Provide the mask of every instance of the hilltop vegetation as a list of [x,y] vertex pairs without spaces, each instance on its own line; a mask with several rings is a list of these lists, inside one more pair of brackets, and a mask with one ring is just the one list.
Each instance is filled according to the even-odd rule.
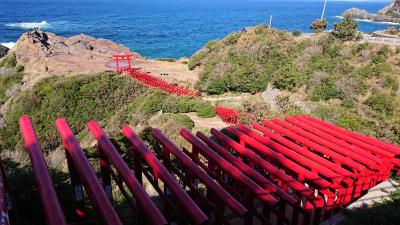
[[210,42],[201,50],[192,56],[188,65],[191,70],[198,66],[202,68],[199,80],[196,85],[199,89],[212,95],[230,92],[246,92],[255,93],[264,91],[269,83],[281,90],[297,96],[311,106],[313,115],[325,120],[335,123],[347,128],[396,143],[400,143],[400,129],[398,125],[400,121],[399,85],[400,69],[400,47],[379,45],[349,41],[337,34],[321,34],[311,37],[297,37],[286,32],[270,29],[262,25],[239,32],[235,32],[220,40]]

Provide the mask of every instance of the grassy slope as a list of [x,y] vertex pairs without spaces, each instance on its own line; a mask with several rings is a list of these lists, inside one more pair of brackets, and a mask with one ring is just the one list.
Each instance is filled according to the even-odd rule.
[[8,111],[5,116],[7,127],[0,131],[0,145],[2,149],[12,150],[21,147],[21,137],[18,128],[18,120],[21,115],[27,114],[33,118],[34,125],[45,151],[52,151],[60,145],[60,139],[54,123],[58,116],[66,118],[77,135],[78,139],[82,139],[87,133],[85,123],[92,119],[99,120],[111,136],[119,133],[122,125],[128,123],[134,126],[140,124],[146,126],[149,119],[161,110],[171,113],[183,113],[196,111],[198,100],[190,98],[172,96],[153,89],[149,89],[127,77],[122,77],[109,73],[103,73],[90,76],[79,76],[64,78],[57,77],[43,80],[30,91],[20,93],[12,99]]
[[268,29],[264,26],[257,26],[245,32],[233,33],[221,40],[209,42],[206,46],[192,57],[189,63],[189,68],[202,67],[202,71],[197,86],[200,90],[213,94],[219,94],[227,92],[248,92],[255,93],[263,91],[269,83],[282,90],[288,91],[299,96],[313,107],[313,115],[346,128],[400,144],[400,106],[398,93],[400,72],[400,48],[351,42],[341,42],[325,34],[310,38],[297,38],[286,32]]

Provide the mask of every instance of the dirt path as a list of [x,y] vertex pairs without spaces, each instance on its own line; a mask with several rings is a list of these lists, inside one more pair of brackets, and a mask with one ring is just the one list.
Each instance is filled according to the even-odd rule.
[[192,120],[195,124],[195,128],[201,128],[209,130],[209,129],[213,128],[218,129],[222,129],[228,126],[227,125],[227,124],[222,121],[219,117],[209,118],[201,118],[196,115],[196,113],[189,113],[185,114],[188,115]]

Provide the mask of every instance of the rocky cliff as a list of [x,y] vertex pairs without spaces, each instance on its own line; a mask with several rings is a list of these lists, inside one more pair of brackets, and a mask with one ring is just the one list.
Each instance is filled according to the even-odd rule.
[[0,58],[4,57],[6,54],[7,56],[7,54],[9,50],[8,48],[2,45],[0,45]]
[[[39,30],[25,32],[17,42],[14,48],[9,51],[7,55],[15,54],[18,64],[23,65],[27,74],[42,74],[61,75],[75,73],[79,73],[100,72],[108,70],[113,70],[112,59],[112,55],[120,53],[132,53],[129,49],[119,44],[103,39],[98,39],[82,34],[66,38],[58,36],[52,33],[46,32]],[[136,57],[140,57],[137,53]]]
[[347,10],[341,15],[344,17],[351,17],[355,19],[370,20],[378,22],[389,22],[400,23],[400,0],[394,0],[392,3],[380,10],[376,13],[371,13],[365,10],[354,8]]

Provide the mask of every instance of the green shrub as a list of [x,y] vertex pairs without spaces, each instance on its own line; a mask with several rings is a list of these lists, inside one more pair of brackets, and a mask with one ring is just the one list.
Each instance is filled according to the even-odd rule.
[[315,33],[319,33],[324,32],[328,25],[328,22],[325,20],[316,20],[310,25],[310,29],[314,31]]
[[356,207],[350,210],[343,210],[344,219],[337,224],[340,225],[376,225],[381,224],[392,225],[396,225],[400,223],[400,214],[396,213],[400,210],[400,191],[397,187],[397,190],[390,194],[389,198],[382,200],[384,201],[375,202],[367,207]]
[[357,29],[357,24],[355,20],[350,17],[347,17],[340,21],[341,22],[334,23],[333,29],[331,34],[336,38],[343,41],[347,41],[354,40],[358,37],[357,34],[358,34]]
[[216,116],[216,112],[215,112],[214,108],[210,102],[203,102],[202,105],[201,103],[197,112],[197,116],[201,117],[202,118],[212,118]]
[[287,64],[287,65],[277,70],[273,75],[272,81],[275,87],[279,89],[282,89],[292,91],[297,87],[299,79],[298,79],[300,76],[299,71],[295,65],[291,64]]
[[390,73],[392,71],[392,67],[390,63],[386,63],[386,62],[384,63],[379,63],[375,65],[374,65],[373,69],[374,73],[375,76],[380,77],[384,74],[386,73]]
[[388,57],[390,50],[388,46],[386,45],[385,45],[377,52],[377,56],[378,55],[385,57]]
[[397,77],[393,75],[388,75],[384,77],[384,87],[389,88],[393,90],[395,93],[399,88],[399,82]]
[[361,119],[359,116],[347,114],[338,119],[338,120],[336,124],[341,127],[347,129],[354,131],[358,131],[361,126]]
[[9,76],[0,76],[0,102],[4,102],[7,100],[6,91],[14,85],[16,84],[20,84],[22,81],[23,75],[20,73],[16,73],[15,75]]
[[296,30],[292,32],[292,35],[296,37],[297,37],[301,36],[301,32],[298,30]]
[[216,80],[211,82],[208,87],[205,91],[209,94],[211,95],[215,95],[222,94],[228,91],[227,83],[223,80]]
[[6,56],[5,59],[4,57],[0,63],[0,67],[11,68],[13,68],[17,66],[17,62],[15,53],[14,53],[10,56]]
[[169,94],[157,89],[150,89],[139,99],[138,99],[136,111],[144,114],[145,115],[150,116],[162,111],[165,113],[184,113],[193,112],[197,111],[198,106],[200,102],[197,99],[189,97],[177,96]]
[[370,78],[374,76],[374,71],[372,66],[370,65],[366,65],[368,66],[363,67],[357,71],[358,75],[363,78]]
[[228,45],[232,45],[236,44],[241,36],[242,35],[238,32],[235,32],[228,35],[228,36],[223,39],[223,42]]
[[20,73],[24,71],[25,69],[25,67],[21,65],[17,65],[16,68],[16,72]]
[[385,115],[391,116],[397,109],[399,103],[396,95],[394,94],[377,93],[373,95],[366,101],[367,105],[371,107],[374,111],[376,111]]
[[311,99],[314,101],[324,100],[328,100],[333,98],[337,98],[339,97],[339,93],[336,91],[335,86],[333,81],[329,79],[323,79],[322,83],[314,88],[313,92],[312,93]]
[[382,55],[376,54],[378,55],[375,55],[372,59],[373,64],[377,65],[378,64],[386,63],[386,57]]
[[358,54],[364,50],[367,50],[369,47],[370,46],[368,42],[364,42],[366,43],[361,43],[356,45],[355,48],[352,49],[352,51],[353,55],[354,55]]
[[157,58],[154,60],[160,61],[171,62],[175,62],[178,60],[175,58]]
[[194,70],[196,67],[201,65],[202,60],[206,57],[207,53],[203,50],[200,50],[200,51],[194,54],[190,59],[188,63],[188,66],[189,70]]
[[[3,150],[13,150],[21,138],[18,128],[18,121],[19,117],[25,114],[31,116],[35,127],[42,145],[43,150],[47,152],[56,149],[60,143],[59,135],[55,128],[54,123],[58,117],[65,117],[77,135],[85,129],[85,123],[92,119],[101,121],[111,117],[122,108],[130,104],[135,106],[139,98],[146,97],[146,88],[128,77],[120,77],[110,73],[103,73],[90,76],[58,77],[44,79],[34,86],[31,90],[20,93],[14,98],[10,104],[9,112],[6,113],[5,118],[7,124],[6,128],[0,131],[0,145]],[[130,115],[130,112],[125,112],[123,119]]]
[[161,130],[165,136],[166,136],[174,142],[177,146],[182,147],[186,147],[186,148],[190,147],[190,144],[180,136],[180,131],[182,128],[186,129],[190,131],[194,128],[194,123],[189,116],[182,114],[173,114],[165,113],[167,114],[162,114],[154,117],[149,121],[149,125],[153,128],[155,128]]

